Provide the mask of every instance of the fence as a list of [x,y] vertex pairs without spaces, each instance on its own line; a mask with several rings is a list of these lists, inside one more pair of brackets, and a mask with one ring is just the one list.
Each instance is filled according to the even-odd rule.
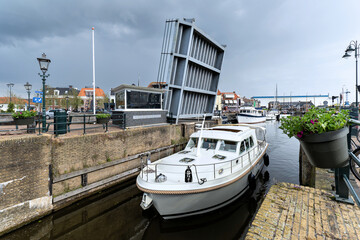
[[96,114],[90,114],[72,113],[68,114],[65,112],[59,112],[54,113],[53,119],[48,116],[43,119],[41,112],[31,120],[29,124],[23,122],[21,123],[12,119],[11,114],[1,114],[0,127],[0,134],[10,134],[15,132],[19,132],[26,131],[26,133],[36,133],[40,134],[45,132],[48,133],[52,133],[56,135],[63,134],[74,131],[82,131],[83,134],[86,134],[91,129],[103,129],[106,133],[109,129],[109,127],[116,127],[121,129],[125,129],[126,125],[126,113],[113,113],[109,119],[100,119],[96,117]]

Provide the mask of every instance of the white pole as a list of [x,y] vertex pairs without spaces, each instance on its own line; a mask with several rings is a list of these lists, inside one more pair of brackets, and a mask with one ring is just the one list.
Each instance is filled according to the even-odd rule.
[[204,114],[204,118],[201,126],[200,134],[198,142],[197,150],[196,155],[196,157],[198,157],[200,153],[200,143],[201,145],[203,131],[204,125],[206,114]]
[[94,43],[94,27],[92,27],[92,44],[93,60],[93,114],[96,114],[96,109],[95,111],[96,106],[96,102],[95,87],[95,60]]

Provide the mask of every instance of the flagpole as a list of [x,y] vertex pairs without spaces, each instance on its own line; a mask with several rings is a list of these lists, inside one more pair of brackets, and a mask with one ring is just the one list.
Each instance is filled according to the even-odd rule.
[[92,45],[93,61],[93,114],[96,114],[96,109],[95,111],[96,106],[96,102],[95,87],[95,60],[94,43],[94,27],[92,27]]

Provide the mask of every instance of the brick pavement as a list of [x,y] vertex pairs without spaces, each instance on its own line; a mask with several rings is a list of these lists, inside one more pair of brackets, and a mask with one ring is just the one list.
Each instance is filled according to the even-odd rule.
[[279,183],[272,186],[267,194],[263,203],[251,225],[245,239],[341,239],[360,239],[360,209],[355,205],[351,205],[334,201],[331,193],[327,191],[288,183]]

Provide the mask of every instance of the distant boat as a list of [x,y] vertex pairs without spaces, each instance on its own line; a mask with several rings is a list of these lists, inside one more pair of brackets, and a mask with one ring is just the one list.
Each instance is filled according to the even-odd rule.
[[275,109],[273,109],[266,113],[266,120],[268,121],[272,120],[276,120],[276,118],[279,114],[280,116],[280,114],[279,110]]
[[241,107],[238,114],[237,115],[237,119],[239,124],[250,124],[261,123],[266,121],[266,117],[264,111],[255,109],[254,107]]

